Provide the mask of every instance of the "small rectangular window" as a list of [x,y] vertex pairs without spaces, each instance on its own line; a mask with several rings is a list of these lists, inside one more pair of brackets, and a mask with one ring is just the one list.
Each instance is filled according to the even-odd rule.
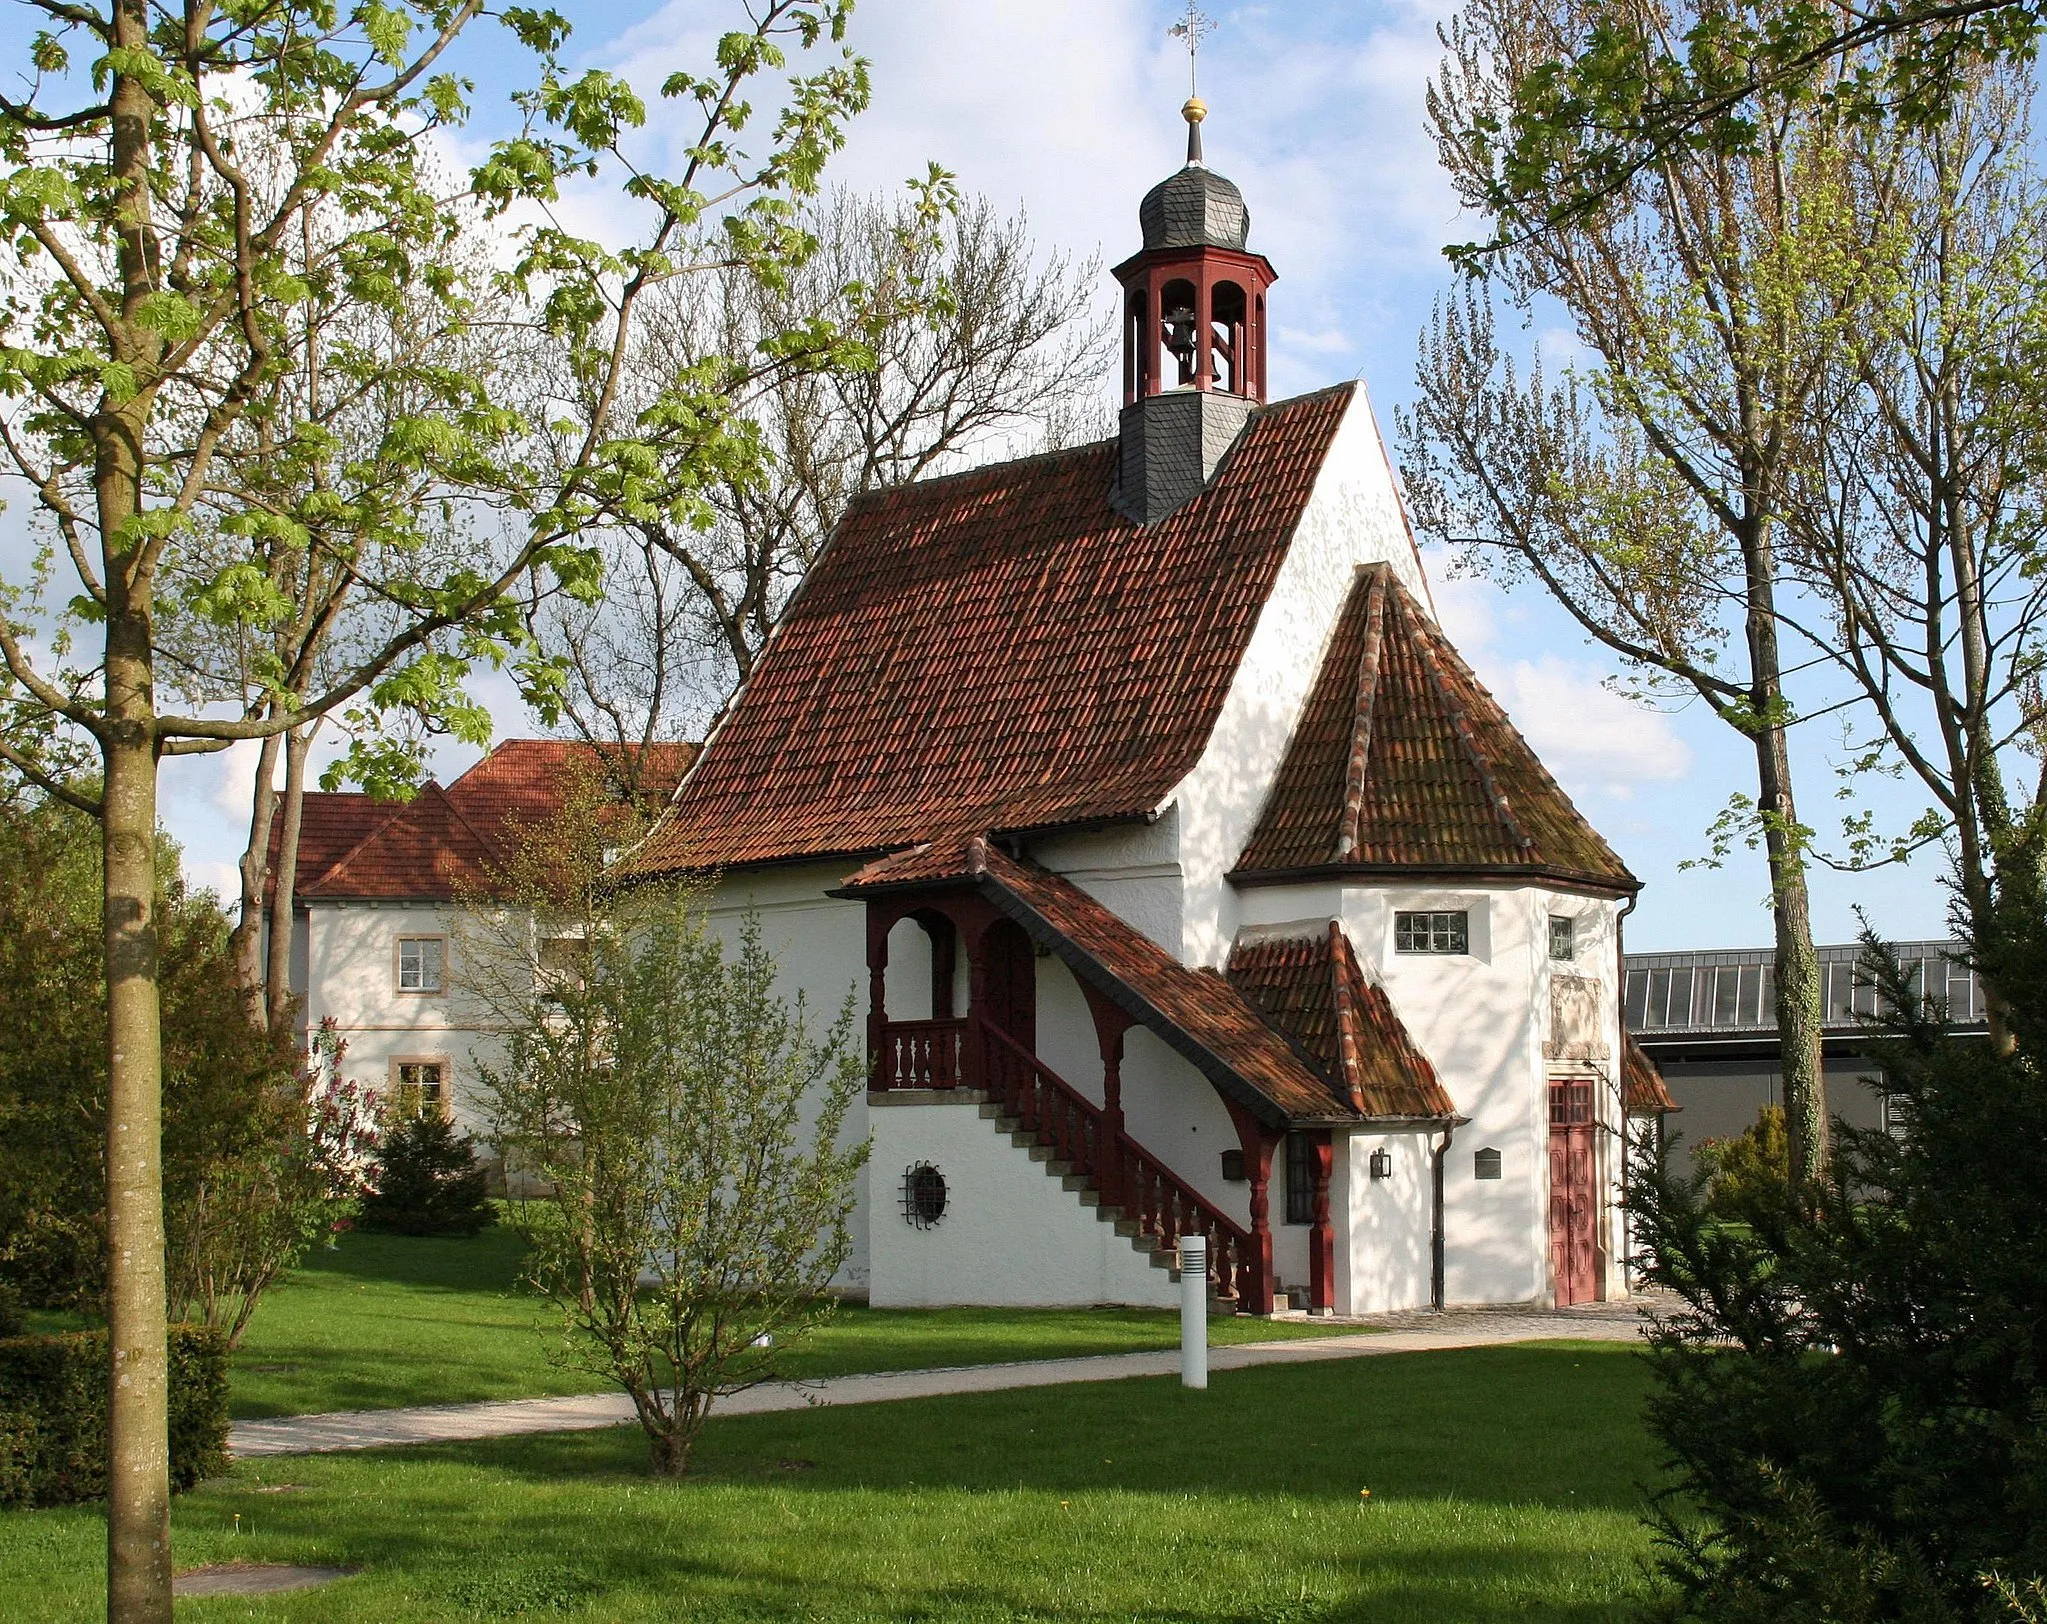
[[1549,959],[1558,962],[1572,962],[1575,958],[1575,919],[1569,916],[1550,915],[1548,920],[1549,932]]
[[1311,1224],[1314,1219],[1314,1189],[1316,1174],[1316,1145],[1307,1133],[1288,1134],[1285,1143],[1285,1222],[1291,1225]]
[[398,944],[398,990],[403,992],[440,993],[443,989],[444,940],[439,937],[400,937]]
[[1403,953],[1461,955],[1469,953],[1468,911],[1463,910],[1450,911],[1396,912],[1396,951]]
[[394,1085],[388,1114],[394,1120],[410,1120],[431,1114],[446,1115],[448,1106],[445,1066],[441,1061],[399,1061],[394,1064]]

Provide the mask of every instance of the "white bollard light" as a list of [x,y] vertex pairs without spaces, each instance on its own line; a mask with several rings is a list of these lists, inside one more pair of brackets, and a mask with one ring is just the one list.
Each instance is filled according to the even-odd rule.
[[1179,1260],[1182,1294],[1182,1386],[1193,1389],[1205,1389],[1207,1385],[1207,1292],[1208,1254],[1206,1236],[1191,1232],[1179,1238]]

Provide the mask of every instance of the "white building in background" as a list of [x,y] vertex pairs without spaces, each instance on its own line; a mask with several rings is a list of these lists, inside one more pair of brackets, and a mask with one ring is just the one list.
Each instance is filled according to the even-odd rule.
[[[460,996],[458,899],[484,894],[512,854],[520,825],[541,823],[558,812],[574,772],[593,769],[597,758],[583,745],[553,740],[508,740],[445,788],[431,781],[408,803],[378,802],[361,793],[307,793],[295,870],[291,982],[306,1035],[330,1020],[347,1047],[344,1071],[404,1110],[437,1109],[473,1133],[485,1127],[475,1088],[475,1050],[488,1041],[473,1002]],[[673,782],[695,746],[665,746],[657,770]]]
[[1177,1236],[1207,1234],[1217,1294],[1260,1314],[1281,1301],[1339,1314],[1447,1303],[1576,1301],[1625,1291],[1621,1129],[1668,1103],[1619,1023],[1619,916],[1639,884],[1573,806],[1442,634],[1363,388],[1350,384],[1267,405],[1264,338],[1272,266],[1245,248],[1249,218],[1236,188],[1204,166],[1191,102],[1189,163],[1142,201],[1143,250],[1123,264],[1125,404],[1117,439],[865,495],[849,511],[634,865],[642,874],[714,870],[721,919],[757,908],[788,987],[828,1011],[854,989],[864,1010],[873,1084],[854,1128],[873,1137],[848,1285],[882,1304],[1168,1303]]

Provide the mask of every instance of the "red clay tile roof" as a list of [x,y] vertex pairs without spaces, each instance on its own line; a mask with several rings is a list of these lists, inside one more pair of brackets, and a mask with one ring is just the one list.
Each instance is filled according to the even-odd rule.
[[1231,1096],[1274,1125],[1291,1120],[1350,1121],[1361,1118],[1347,1093],[1313,1066],[1226,978],[1212,970],[1189,968],[1070,882],[1035,864],[1015,860],[978,837],[923,846],[879,860],[854,874],[835,894],[861,896],[952,881],[972,884],[1098,991],[1167,1042]]
[[1681,1110],[1670,1096],[1659,1068],[1632,1034],[1624,1034],[1622,1080],[1624,1114],[1634,1116],[1662,1114]]
[[[431,780],[411,802],[379,802],[356,792],[308,792],[304,799],[295,886],[300,898],[448,901],[459,892],[481,889],[506,854],[505,842],[518,824],[542,821],[561,806],[572,775],[598,759],[589,746],[573,741],[516,739],[504,741],[444,789]],[[655,745],[648,776],[655,793],[667,794],[696,754],[694,743]],[[281,829],[273,829],[271,850],[274,863],[281,840]]]
[[1141,529],[1109,506],[1116,441],[873,493],[853,504],[637,865],[648,872],[890,850],[949,831],[992,832],[1149,816],[1199,759],[1354,387],[1348,384],[1259,411],[1207,490],[1156,526]]
[[1240,942],[1232,948],[1227,978],[1262,1015],[1310,1058],[1362,1118],[1447,1120],[1457,1114],[1430,1061],[1412,1041],[1382,989],[1366,978],[1340,925],[1332,920],[1326,931],[1307,936],[1271,937]]
[[1519,872],[1631,892],[1640,883],[1587,823],[1433,621],[1382,563],[1360,570],[1259,820],[1236,868],[1235,879],[1319,871]]

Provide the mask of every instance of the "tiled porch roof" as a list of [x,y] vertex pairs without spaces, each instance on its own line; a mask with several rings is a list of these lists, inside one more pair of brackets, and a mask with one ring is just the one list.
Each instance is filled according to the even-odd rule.
[[[1268,1121],[1367,1121],[1382,1115],[1444,1117],[1454,1114],[1447,1097],[1401,1096],[1400,1104],[1421,1103],[1422,1109],[1383,1112],[1357,1104],[1349,1087],[1311,1061],[1231,980],[1211,969],[1189,968],[1065,878],[1037,865],[1012,858],[980,837],[957,837],[880,859],[853,874],[837,894],[862,897],[948,884],[969,884],[1065,961],[1077,976],[1157,1035],[1212,1079],[1222,1091]],[[1404,1055],[1412,1049],[1388,1005],[1381,1010]],[[1370,1042],[1380,1041],[1386,1027],[1375,1024]]]
[[1622,1085],[1624,1114],[1632,1116],[1657,1115],[1681,1110],[1669,1094],[1659,1068],[1631,1033],[1624,1033]]
[[1232,950],[1227,973],[1232,984],[1334,1082],[1361,1116],[1379,1119],[1447,1120],[1457,1113],[1426,1055],[1413,1043],[1382,988],[1367,979],[1341,926],[1333,920],[1324,931],[1304,935],[1272,936],[1239,942]]

